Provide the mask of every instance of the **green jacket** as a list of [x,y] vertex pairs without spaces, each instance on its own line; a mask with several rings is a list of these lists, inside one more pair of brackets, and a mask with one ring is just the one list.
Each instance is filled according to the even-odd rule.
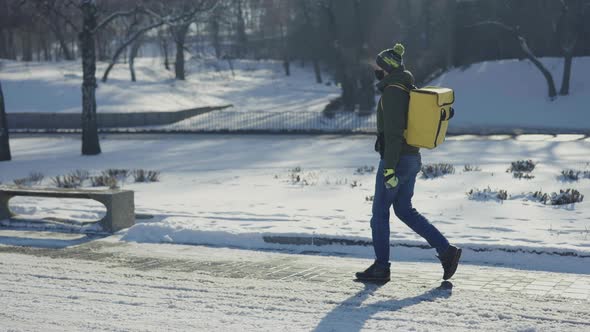
[[413,75],[408,71],[402,69],[394,71],[377,84],[377,88],[382,92],[382,96],[377,108],[377,123],[378,135],[382,136],[381,147],[385,168],[395,169],[399,161],[400,155],[409,154],[419,154],[419,148],[408,145],[403,135],[407,124],[407,115],[409,104],[409,93],[393,85],[397,84],[405,87],[409,90],[415,87]]

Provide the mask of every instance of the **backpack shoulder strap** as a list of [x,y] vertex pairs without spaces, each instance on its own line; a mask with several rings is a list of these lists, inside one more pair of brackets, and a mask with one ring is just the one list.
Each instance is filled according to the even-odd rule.
[[400,83],[395,83],[397,84],[393,84],[386,86],[386,88],[391,87],[395,87],[404,91],[408,93],[410,92],[410,89],[405,86],[404,85]]

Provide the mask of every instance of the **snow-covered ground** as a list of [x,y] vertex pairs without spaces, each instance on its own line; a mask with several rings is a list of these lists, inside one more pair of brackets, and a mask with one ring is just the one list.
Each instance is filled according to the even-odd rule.
[[[130,83],[127,65],[116,65],[107,84],[99,82],[97,93],[98,112],[174,111],[196,107],[234,104],[233,108],[188,120],[167,128],[172,129],[230,129],[241,128],[252,129],[285,128],[306,129],[329,129],[336,125],[345,126],[352,120],[349,113],[343,119],[330,121],[313,113],[321,111],[329,101],[339,95],[339,87],[316,84],[313,72],[310,67],[292,66],[292,76],[285,77],[280,61],[234,60],[234,76],[227,62],[210,59],[190,59],[187,64],[187,81],[175,81],[172,73],[164,69],[159,58],[139,58],[136,62],[138,82]],[[554,101],[548,101],[546,84],[541,74],[528,60],[506,60],[477,63],[465,68],[455,68],[429,83],[453,88],[456,93],[456,116],[452,121],[450,130],[457,132],[489,132],[522,129],[527,130],[588,131],[590,127],[590,113],[587,98],[590,94],[590,81],[585,73],[590,71],[590,57],[574,58],[570,96],[560,96]],[[28,63],[0,60],[0,76],[5,92],[7,112],[80,112],[80,94],[81,74],[79,62],[39,63]],[[562,59],[545,58],[541,59],[552,73],[559,89],[561,83]],[[374,116],[359,119],[361,126],[370,121],[369,128],[373,128]],[[234,112],[262,112],[245,119]],[[97,76],[101,77],[107,64],[98,62]],[[268,112],[280,114],[289,113],[279,117]]]
[[[114,67],[106,84],[98,80],[97,99],[97,112],[130,112],[175,111],[206,106],[235,105],[230,111],[290,111],[295,112],[308,111],[312,112],[321,111],[329,100],[338,96],[338,87],[315,84],[315,77],[310,68],[302,68],[294,64],[291,77],[285,77],[281,63],[276,61],[260,61],[238,60],[233,62],[233,74],[227,62],[203,59],[192,59],[187,62],[187,81],[175,81],[173,72],[165,70],[159,58],[138,58],[136,62],[137,82],[131,82],[127,65],[121,64]],[[81,64],[77,62],[32,62],[28,63],[5,60],[0,60],[0,80],[3,86],[7,112],[81,112]],[[97,78],[101,78],[107,64],[99,62],[97,66]]]
[[[161,182],[148,184],[123,183],[123,188],[136,191],[136,213],[151,215],[152,219],[140,219],[136,225],[120,233],[125,241],[165,243],[204,244],[248,248],[286,249],[293,245],[268,242],[279,237],[370,241],[369,223],[374,183],[374,172],[357,173],[358,168],[376,166],[378,155],[372,151],[373,138],[365,136],[219,136],[197,135],[169,136],[102,136],[103,154],[85,158],[79,155],[80,143],[78,135],[67,136],[12,136],[13,161],[0,164],[0,180],[7,184],[32,172],[42,172],[47,177],[41,185],[51,185],[51,177],[79,169],[89,170],[94,174],[109,168],[143,168],[161,171]],[[557,207],[544,205],[519,196],[533,191],[557,192],[561,189],[574,188],[587,196],[590,192],[590,178],[568,183],[560,178],[561,171],[570,168],[589,171],[588,158],[590,139],[573,136],[522,136],[515,139],[497,136],[482,138],[459,136],[450,139],[436,151],[423,151],[423,163],[447,162],[455,166],[456,174],[434,179],[418,179],[414,205],[455,243],[470,250],[464,260],[476,263],[489,263],[549,270],[590,273],[590,264],[580,264],[590,258],[569,259],[559,255],[590,256],[590,207],[587,199],[581,203]],[[104,210],[99,204],[75,200],[67,204],[53,199],[15,198],[10,202],[14,210],[27,215],[97,221]],[[397,219],[392,218],[392,236],[396,260],[434,260],[433,252],[417,248],[427,244]],[[505,189],[513,198],[503,202],[469,200],[465,192],[475,188]],[[532,180],[516,180],[506,170],[514,160],[531,159],[538,163]],[[324,246],[309,245],[307,250],[348,253],[358,257],[372,257],[371,247],[333,244]],[[464,164],[480,166],[481,172],[463,172]]]
[[[431,84],[445,86],[455,89],[457,115],[452,121],[453,130],[469,129],[473,133],[478,127],[486,130],[499,129],[539,129],[544,128],[563,129],[590,130],[590,107],[587,101],[590,94],[590,81],[585,73],[590,72],[590,56],[573,59],[570,96],[559,96],[555,101],[548,101],[547,84],[539,70],[529,60],[508,60],[477,63],[465,68],[458,68],[451,70],[432,82]],[[542,61],[553,75],[558,91],[561,85],[563,58],[543,58]]]
[[[440,284],[441,269],[439,264],[394,262],[391,282],[382,286],[352,282],[353,273],[365,267],[369,260],[327,256],[311,256],[220,248],[124,243],[108,244],[113,240],[105,239],[61,250],[0,247],[0,300],[4,307],[0,314],[0,331],[315,331],[319,332],[398,331],[541,331],[570,332],[587,331],[590,327],[590,276],[518,270],[494,267],[461,265],[451,282]],[[0,239],[10,236],[9,232],[1,231]]]

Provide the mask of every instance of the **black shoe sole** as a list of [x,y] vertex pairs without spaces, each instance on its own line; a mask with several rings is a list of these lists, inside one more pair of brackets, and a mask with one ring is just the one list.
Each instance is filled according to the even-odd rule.
[[366,277],[360,276],[357,274],[355,275],[356,279],[354,280],[362,282],[386,282],[390,281],[390,277],[379,278],[377,277]]
[[363,279],[357,278],[352,281],[362,283],[382,284],[388,283],[390,280],[390,278],[384,279],[379,279],[375,278],[371,279]]
[[460,258],[462,253],[462,249],[459,248],[454,258],[453,259],[451,266],[453,267],[451,270],[446,272],[443,276],[443,280],[447,280],[451,278],[455,273],[457,269]]

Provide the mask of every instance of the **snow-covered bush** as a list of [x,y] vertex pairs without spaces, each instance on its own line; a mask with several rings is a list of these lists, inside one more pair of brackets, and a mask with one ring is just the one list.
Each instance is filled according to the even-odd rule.
[[470,200],[484,201],[491,200],[501,201],[508,200],[509,196],[506,190],[498,189],[500,190],[493,190],[489,187],[482,189],[477,188],[469,190],[466,194]]
[[103,170],[102,175],[105,176],[113,177],[120,180],[124,180],[129,176],[131,172],[127,169],[108,169],[104,171]]
[[568,170],[562,170],[561,173],[562,176],[560,177],[564,180],[569,181],[578,181],[582,172],[578,170],[570,169],[566,169]]
[[567,190],[562,190],[558,193],[554,192],[550,194],[544,193],[542,191],[538,191],[532,194],[532,197],[538,201],[546,205],[564,205],[569,204],[578,203],[583,201],[584,197],[578,190],[572,189],[565,189]]
[[514,172],[513,175],[514,178],[517,179],[523,179],[527,180],[534,179],[535,177],[535,176],[528,173],[520,172]]
[[370,174],[374,173],[376,167],[372,166],[365,165],[356,169],[355,174],[355,175],[359,175]]
[[83,182],[80,178],[75,176],[71,174],[68,175],[52,177],[52,181],[55,186],[59,188],[77,188],[81,187]]
[[521,161],[512,162],[510,168],[507,169],[507,172],[512,173],[518,172],[525,173],[530,173],[535,169],[536,165],[536,163],[531,160],[519,160]]
[[455,173],[455,169],[453,165],[446,163],[438,163],[436,164],[427,164],[422,166],[421,170],[423,179],[424,178],[430,179],[434,178],[439,177],[446,175]]
[[134,180],[134,182],[138,183],[139,182],[158,182],[160,179],[160,172],[158,171],[139,169],[135,169],[132,173]]
[[478,166],[467,164],[464,167],[463,172],[477,172],[481,171],[481,168]]
[[51,179],[54,185],[59,188],[78,188],[83,186],[84,182],[90,178],[90,172],[86,170],[77,169],[77,170],[71,172],[63,176],[57,176]]
[[118,181],[116,177],[108,175],[109,174],[102,174],[102,175],[91,177],[91,185],[94,187],[109,187],[110,189],[114,189],[118,188]]
[[77,169],[69,174],[71,177],[79,179],[80,183],[83,184],[83,182],[89,179],[90,177],[90,172],[86,170]]
[[40,184],[43,180],[45,176],[41,173],[37,172],[32,172],[26,177],[13,180],[13,183],[18,186],[27,186],[36,185]]

